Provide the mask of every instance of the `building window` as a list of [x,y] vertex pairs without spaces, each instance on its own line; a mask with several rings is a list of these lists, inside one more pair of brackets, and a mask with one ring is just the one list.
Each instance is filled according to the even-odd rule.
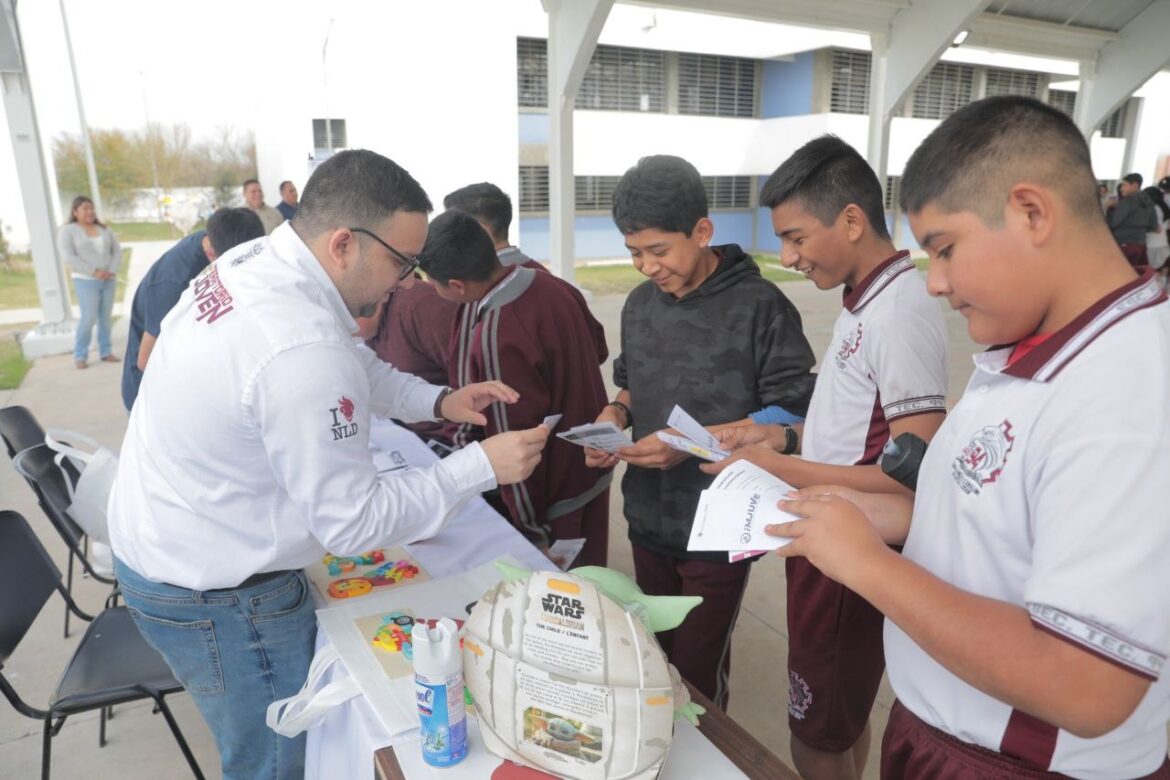
[[900,195],[900,188],[901,176],[887,176],[884,197],[884,207],[886,211],[893,211],[898,206],[898,202]]
[[549,170],[547,166],[519,166],[520,195],[519,212],[545,212],[549,210]]
[[318,152],[328,152],[348,148],[346,137],[346,119],[328,119],[330,133],[326,133],[326,119],[312,119],[314,149]]
[[685,53],[679,53],[678,58],[678,109],[680,114],[745,117],[755,116],[756,64],[754,60],[744,58]]
[[959,108],[971,102],[973,85],[974,70],[972,66],[953,63],[938,62],[928,73],[914,91],[912,107],[913,118],[932,119],[944,119]]
[[547,104],[548,87],[547,76],[547,42],[541,39],[517,38],[517,61],[518,103],[520,107],[530,107],[545,108]]
[[1100,128],[1103,137],[1108,138],[1125,138],[1127,129],[1129,108],[1131,104],[1132,100],[1126,100],[1112,113],[1105,119]]
[[1073,116],[1076,98],[1076,92],[1065,90],[1050,89],[1048,93],[1048,105],[1057,109],[1069,116]]
[[664,52],[609,46],[597,46],[586,72],[574,106],[579,109],[661,112],[665,110],[666,59]]
[[868,113],[868,103],[871,61],[871,55],[866,52],[857,52],[841,50],[834,50],[832,54],[832,71],[830,105],[830,112],[843,113],[864,114]]
[[708,199],[708,208],[713,209],[745,209],[751,207],[752,176],[703,176],[702,180]]
[[610,212],[612,208],[614,190],[620,180],[621,176],[575,176],[575,198],[577,211],[601,211]]
[[1037,98],[1039,94],[1040,82],[1039,73],[1003,69],[989,68],[986,74],[986,97],[1005,95],[1020,95]]

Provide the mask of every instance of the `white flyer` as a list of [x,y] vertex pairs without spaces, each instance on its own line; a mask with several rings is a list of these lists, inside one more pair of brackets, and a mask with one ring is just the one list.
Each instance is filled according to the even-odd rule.
[[657,437],[673,449],[679,450],[709,461],[716,462],[723,460],[729,455],[725,452],[713,450],[703,446],[686,437],[678,436],[662,431],[657,431]]
[[553,414],[545,417],[542,422],[542,425],[548,427],[550,431],[554,430],[563,416],[562,414]]
[[[729,453],[721,447],[720,440],[698,422],[679,405],[675,405],[667,421],[668,425],[673,428],[700,448],[709,451],[717,457],[707,458],[709,460],[723,460]],[[673,446],[670,441],[662,439]]]
[[613,452],[624,447],[634,445],[627,435],[612,422],[607,421],[602,423],[590,423],[577,426],[572,428],[568,431],[556,434],[560,438],[583,447],[589,447],[609,452]]
[[586,541],[585,537],[584,538],[559,539],[548,548],[548,557],[563,571],[567,571],[580,553]]
[[720,473],[711,487],[702,492],[696,512],[687,549],[693,551],[747,551],[758,552],[776,549],[790,543],[788,538],[771,536],[763,531],[767,525],[795,520],[796,516],[780,510],[776,504],[792,490],[791,486],[750,462],[741,460],[736,462]]

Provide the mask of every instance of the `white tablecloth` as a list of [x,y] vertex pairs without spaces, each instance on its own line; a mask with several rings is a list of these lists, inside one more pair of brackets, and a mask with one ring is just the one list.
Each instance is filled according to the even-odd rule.
[[[436,537],[407,547],[408,551],[435,579],[460,573],[508,554],[534,569],[552,569],[552,564],[479,496],[466,503]],[[308,731],[305,778],[368,778],[374,776],[373,753],[392,742],[364,697],[357,696],[329,713],[321,723]],[[684,722],[678,729],[662,778],[695,777],[696,766],[703,767],[703,776],[730,778],[745,776],[697,731]],[[371,435],[377,461],[396,449],[412,466],[427,466],[438,458],[412,433],[387,421],[375,421]],[[459,768],[429,771],[444,778],[460,778]],[[318,651],[329,642],[328,637],[319,630],[317,641]],[[336,664],[325,682],[344,672]],[[403,750],[417,750],[417,746],[404,746]]]

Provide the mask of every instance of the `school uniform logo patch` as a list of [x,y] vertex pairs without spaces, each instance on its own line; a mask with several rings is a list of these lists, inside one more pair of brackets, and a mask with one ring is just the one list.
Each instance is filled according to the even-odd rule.
[[329,409],[332,422],[330,428],[334,442],[352,437],[358,432],[358,424],[353,421],[355,410],[354,402],[347,397],[343,396],[337,400],[337,406]]
[[812,702],[813,697],[809,685],[795,672],[790,670],[789,709],[790,716],[798,720],[805,720],[806,713]]
[[979,430],[954,461],[952,465],[953,478],[964,492],[970,494],[979,494],[984,485],[995,482],[1004,469],[1015,439],[1010,421],[1006,419],[997,426],[987,426]]
[[845,368],[847,362],[850,357],[858,351],[862,338],[862,325],[860,322],[854,330],[849,333],[842,341],[840,346],[835,356],[835,363],[839,369]]

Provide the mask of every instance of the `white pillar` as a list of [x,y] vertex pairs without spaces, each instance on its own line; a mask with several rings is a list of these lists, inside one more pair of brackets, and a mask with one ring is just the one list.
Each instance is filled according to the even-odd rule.
[[573,281],[575,259],[573,225],[575,214],[575,200],[573,162],[573,110],[576,96],[604,23],[614,0],[542,0],[549,18],[548,55],[548,111],[550,123],[549,137],[550,255],[553,273],[568,281]]
[[56,250],[55,231],[52,221],[55,210],[52,201],[49,171],[46,167],[13,0],[0,0],[0,84],[29,231],[33,263],[43,318],[42,322],[21,344],[27,357],[71,351],[75,323],[72,319],[66,278]]

